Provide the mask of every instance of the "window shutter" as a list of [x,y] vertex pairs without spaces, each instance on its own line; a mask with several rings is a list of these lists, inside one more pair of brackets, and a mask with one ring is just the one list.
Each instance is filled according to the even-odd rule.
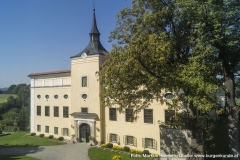
[[133,138],[134,144],[133,144],[136,148],[137,146],[137,140],[134,136]]
[[156,151],[157,149],[157,141],[153,139],[153,147]]
[[70,129],[66,129],[68,130],[67,135],[70,136],[72,134],[70,132],[72,131]]
[[117,135],[117,143],[120,143],[120,136]]
[[126,141],[127,136],[123,136],[123,144],[126,145],[127,143],[127,139]]
[[145,148],[146,148],[145,145],[145,138],[142,138],[142,147]]
[[63,135],[63,128],[61,128],[61,135]]
[[107,137],[108,142],[110,142],[110,134],[108,134]]

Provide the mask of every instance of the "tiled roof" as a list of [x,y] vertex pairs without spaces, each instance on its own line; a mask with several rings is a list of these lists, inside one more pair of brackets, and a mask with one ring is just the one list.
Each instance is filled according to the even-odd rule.
[[56,74],[67,73],[71,73],[71,70],[59,70],[57,71],[46,72],[32,73],[27,76],[29,77],[34,76],[45,75]]

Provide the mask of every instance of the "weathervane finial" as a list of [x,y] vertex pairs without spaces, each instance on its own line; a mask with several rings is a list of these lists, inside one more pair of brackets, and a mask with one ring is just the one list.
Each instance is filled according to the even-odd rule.
[[95,13],[95,5],[94,0],[93,1],[93,10]]

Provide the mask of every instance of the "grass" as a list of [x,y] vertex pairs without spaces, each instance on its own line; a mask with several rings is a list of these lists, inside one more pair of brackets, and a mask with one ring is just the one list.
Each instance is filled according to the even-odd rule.
[[107,150],[105,150],[97,148],[90,148],[88,151],[88,155],[90,159],[91,160],[110,160],[114,157],[112,156],[118,155],[122,157],[122,160],[130,160],[134,159],[141,160],[150,160],[150,158],[143,158],[139,157],[135,158],[129,156],[131,155],[128,154],[120,153]]
[[61,145],[66,143],[62,142],[47,139],[43,138],[36,137],[30,136],[25,136],[27,135],[23,132],[17,132],[10,135],[8,135],[0,137],[0,148],[13,147],[25,147],[42,146],[46,146]]
[[15,98],[18,96],[15,94],[0,94],[0,103],[7,102],[7,100],[9,96],[13,96]]
[[0,155],[0,159],[5,160],[39,160],[37,159],[32,157],[24,156],[9,155]]

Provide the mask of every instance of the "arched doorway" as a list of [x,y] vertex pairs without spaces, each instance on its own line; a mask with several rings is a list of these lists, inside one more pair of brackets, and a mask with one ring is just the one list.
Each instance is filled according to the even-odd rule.
[[80,125],[79,128],[79,141],[82,142],[89,142],[89,136],[91,135],[90,132],[90,126],[88,124],[84,123]]

